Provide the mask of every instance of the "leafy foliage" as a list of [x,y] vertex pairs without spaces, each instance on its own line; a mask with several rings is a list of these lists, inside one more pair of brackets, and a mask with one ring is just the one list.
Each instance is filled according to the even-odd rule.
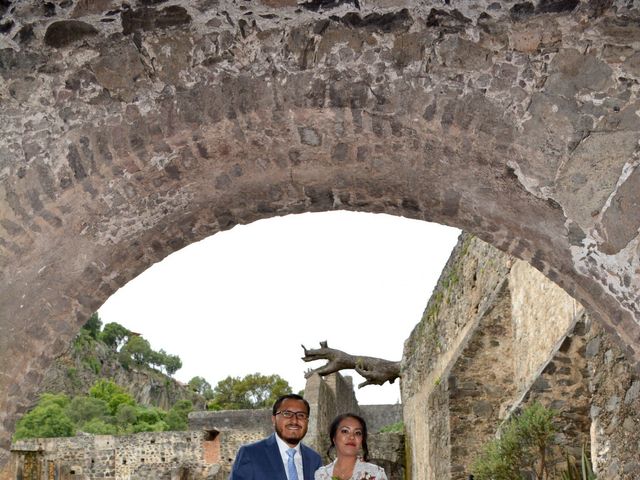
[[188,427],[188,414],[193,410],[193,406],[191,402],[187,400],[182,400],[177,402],[167,414],[165,420],[170,430],[177,430],[175,431],[186,430]]
[[104,420],[110,414],[108,405],[106,401],[102,399],[89,396],[75,396],[70,402],[68,410],[68,415],[74,424],[81,425],[91,420],[96,419]]
[[64,395],[43,394],[37,407],[33,410],[22,417],[16,428],[14,435],[14,440],[36,437],[49,437],[72,436],[75,434],[74,424],[67,414],[67,408],[70,402],[68,397]]
[[380,433],[403,433],[404,431],[404,422],[400,421],[395,423],[391,424],[385,426],[380,429]]
[[182,367],[182,362],[179,356],[168,354],[162,349],[156,352],[151,347],[148,341],[139,335],[134,335],[129,338],[121,349],[118,357],[120,362],[125,368],[129,368],[133,365],[140,366],[156,367],[159,369],[164,369],[168,375],[172,375]]
[[130,357],[133,362],[138,365],[144,365],[149,363],[152,355],[152,350],[149,342],[142,337],[137,335],[129,338],[121,350],[121,354],[124,354]]
[[203,396],[207,400],[213,399],[213,390],[211,385],[207,380],[200,376],[195,376],[188,382],[188,386],[195,392]]
[[82,329],[86,330],[89,334],[94,340],[98,340],[98,336],[99,336],[102,323],[97,312],[92,314],[88,321],[83,325]]
[[85,353],[93,350],[94,345],[96,341],[88,330],[81,328],[81,329],[75,338],[73,344],[73,348],[75,352],[80,353]]
[[583,445],[580,463],[578,466],[575,461],[567,456],[567,469],[561,473],[561,480],[598,480],[593,470],[591,460],[587,453],[585,445]]
[[[93,343],[97,341],[102,342],[118,354],[118,360],[123,367],[128,369],[134,366],[142,367],[144,366],[164,370],[170,377],[183,367],[180,356],[169,354],[162,349],[155,351],[151,348],[150,343],[140,335],[135,334],[120,324],[113,322],[107,323],[101,332],[102,322],[97,313],[94,313],[82,328],[75,340],[74,347],[77,352],[89,352],[92,348]],[[84,361],[97,375],[101,372],[100,364],[96,358],[88,357]]]
[[194,408],[190,401],[179,401],[167,412],[161,409],[137,404],[131,395],[111,380],[101,379],[90,388],[88,396],[77,396],[72,399],[65,395],[42,394],[38,404],[33,410],[22,417],[17,425],[14,440],[43,437],[63,437],[75,435],[78,431],[95,434],[126,434],[147,431],[186,430],[188,414]]
[[120,324],[114,322],[110,322],[104,326],[103,331],[99,334],[99,339],[114,350],[118,350],[127,340],[131,334],[131,332]]
[[542,406],[538,401],[529,406],[518,416],[510,420],[503,429],[499,438],[490,442],[474,464],[474,478],[481,480],[511,480],[524,478],[523,472],[528,471],[538,480],[549,478],[549,474],[546,463],[546,455],[555,434],[555,428],[553,422],[555,412]]
[[207,409],[214,410],[257,409],[270,407],[279,396],[289,393],[291,389],[287,381],[276,374],[267,376],[258,373],[246,375],[244,378],[230,376],[220,381],[213,390],[213,396]]

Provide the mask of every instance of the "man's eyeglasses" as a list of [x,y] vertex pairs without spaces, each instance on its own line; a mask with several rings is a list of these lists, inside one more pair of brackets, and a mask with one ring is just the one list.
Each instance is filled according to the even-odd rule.
[[305,412],[300,412],[302,411],[295,412],[287,410],[283,410],[285,411],[279,411],[274,415],[278,415],[280,414],[285,418],[292,418],[295,416],[298,420],[302,420],[303,421],[308,419],[309,415]]

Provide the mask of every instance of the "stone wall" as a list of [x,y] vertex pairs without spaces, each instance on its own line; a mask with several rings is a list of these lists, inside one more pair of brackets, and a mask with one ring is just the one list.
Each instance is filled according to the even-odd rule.
[[448,391],[447,385],[450,372],[483,317],[490,313],[504,288],[512,260],[486,244],[465,234],[454,249],[442,273],[421,320],[406,341],[403,354],[401,390],[406,433],[407,455],[411,478],[415,480],[448,478],[451,458]]
[[511,320],[514,330],[514,350],[519,355],[513,355],[516,388],[520,392],[528,390],[530,384],[539,374],[540,367],[544,365],[550,356],[558,347],[558,342],[562,342],[571,329],[580,312],[583,310],[582,306],[559,287],[546,279],[542,274],[523,261],[515,261],[509,273],[509,288],[511,300]]
[[369,432],[368,439],[371,461],[385,468],[389,480],[405,480],[404,433],[378,433],[379,428],[402,421],[402,411],[399,405],[389,405],[359,406],[354,392],[352,378],[338,373],[329,375],[323,378],[316,374],[312,375],[307,381],[305,388],[305,396],[310,402],[313,417],[318,420],[310,424],[306,441],[324,456],[325,463],[333,459],[325,453],[330,445],[329,436],[329,428],[332,421],[337,415],[348,412],[357,414],[363,417],[367,424]]
[[[192,412],[189,416],[189,432],[144,433],[126,436],[100,436],[86,435],[68,438],[42,439],[16,442],[12,448],[12,478],[22,480],[104,479],[123,480],[219,480],[227,478],[240,445],[257,441],[273,433],[271,409],[209,412],[205,411]],[[376,405],[360,410],[355,397],[351,378],[333,374],[324,379],[315,374],[307,382],[305,390],[311,406],[311,421],[305,442],[323,454],[327,449],[329,424],[338,413],[351,412],[362,414],[367,422],[374,426],[369,438],[371,460],[384,467],[390,480],[404,480],[404,435],[400,433],[375,433],[382,424],[400,422],[402,413],[399,405]]]
[[[469,472],[468,466],[475,453],[482,448],[487,438],[494,433],[495,427],[504,416],[505,409],[509,407],[515,393],[515,364],[510,360],[514,357],[513,328],[509,315],[510,299],[508,285],[503,282],[493,296],[493,308],[487,309],[479,320],[477,327],[446,378],[447,392],[443,395],[448,402],[448,411],[442,414],[449,419],[449,431],[443,433],[450,438],[450,456],[449,460],[452,478],[466,478]],[[448,470],[436,478],[447,478]],[[447,459],[449,452],[445,451],[442,457]]]
[[352,378],[338,373],[329,375],[323,378],[316,374],[312,375],[307,381],[305,388],[305,397],[310,403],[312,415],[310,419],[307,443],[324,455],[330,445],[328,435],[330,424],[338,414],[349,412],[361,414],[353,388]]
[[640,476],[640,376],[632,369],[623,352],[619,347],[599,324],[593,323],[584,352],[587,362],[589,377],[588,390],[591,394],[590,416],[591,420],[591,451],[595,466],[602,479],[637,480]]
[[386,213],[452,225],[470,232],[532,264],[587,305],[619,335],[629,354],[640,361],[640,276],[638,272],[640,171],[637,160],[639,81],[638,3],[625,0],[479,0],[471,2],[395,0],[350,1],[234,0],[63,0],[0,1],[0,285],[0,467],[5,464],[14,423],[33,401],[47,366],[62,353],[87,318],[115,291],[173,251],[234,226],[278,215],[339,209]]
[[589,445],[600,477],[606,479],[636,479],[638,472],[638,435],[640,383],[622,353],[576,301],[530,266],[506,255],[464,234],[444,270],[421,321],[405,344],[402,389],[409,469],[412,480],[466,479],[472,472],[472,462],[487,441],[493,439],[501,423],[536,400],[557,411],[555,446],[548,460],[554,475],[559,476],[567,455],[579,456],[582,444]]
[[[385,405],[360,405],[360,414],[366,419],[369,432],[374,433],[378,432],[385,427],[395,424],[402,420],[402,404],[398,403],[397,404]],[[376,388],[375,386],[371,388]]]
[[387,475],[388,480],[406,480],[405,471],[405,456],[404,433],[375,433],[369,435],[368,443],[369,447],[370,461],[384,468]]
[[235,410],[213,411],[197,411],[189,413],[189,430],[202,430],[215,429],[221,431],[249,431],[254,432],[259,435],[267,435],[273,431],[271,419],[271,409],[258,409],[254,410]]
[[144,433],[127,436],[96,436],[90,435],[65,438],[41,439],[16,442],[12,447],[15,478],[27,480],[90,480],[98,478],[109,480],[123,480],[127,479],[144,480],[201,480],[223,480],[224,478],[216,457],[218,439],[209,437],[205,432],[166,432],[161,434],[155,433]]
[[[354,393],[352,379],[338,374],[333,374],[323,378],[314,373],[307,381],[305,387],[305,397],[310,403],[311,413],[305,443],[318,451],[328,463],[329,457],[325,454],[330,444],[328,436],[330,423],[340,413],[351,412],[363,416],[370,430],[369,439],[371,458],[385,467],[390,480],[400,480],[404,478],[404,435],[395,433],[377,433],[381,427],[402,421],[402,410],[400,405],[381,405],[359,406]],[[271,409],[211,412],[194,412],[189,415],[189,429],[219,432],[221,443],[221,468],[228,472],[241,445],[259,440],[273,433]]]
[[227,476],[230,471],[237,452],[241,445],[254,442],[270,435],[273,431],[270,409],[253,410],[203,411],[189,413],[189,430],[211,432],[218,435],[220,446],[219,464]]

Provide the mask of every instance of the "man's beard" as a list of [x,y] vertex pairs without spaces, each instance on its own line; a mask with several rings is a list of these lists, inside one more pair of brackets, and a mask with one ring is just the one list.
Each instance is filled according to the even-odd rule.
[[278,424],[275,427],[276,432],[280,438],[289,444],[297,445],[301,440],[303,435],[291,437],[292,433],[288,432],[286,429],[286,425],[281,428]]

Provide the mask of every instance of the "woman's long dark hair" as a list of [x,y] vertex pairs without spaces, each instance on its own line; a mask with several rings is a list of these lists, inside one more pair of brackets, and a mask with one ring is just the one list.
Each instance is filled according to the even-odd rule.
[[367,440],[367,430],[366,423],[363,418],[358,415],[351,413],[345,413],[337,416],[330,425],[329,434],[331,444],[327,451],[327,455],[331,458],[331,452],[335,447],[334,439],[340,422],[346,418],[352,418],[360,423],[362,431],[362,440],[363,460],[368,461],[369,454]]

